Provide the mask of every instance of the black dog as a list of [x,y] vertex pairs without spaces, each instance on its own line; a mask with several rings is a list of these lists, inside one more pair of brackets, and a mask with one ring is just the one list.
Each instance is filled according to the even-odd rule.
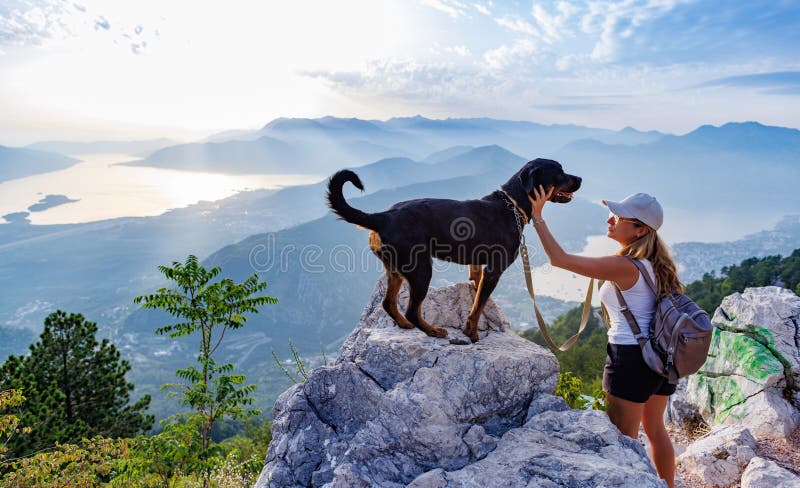
[[[401,328],[418,327],[432,337],[446,337],[446,329],[428,324],[421,315],[421,305],[427,293],[432,274],[432,257],[469,265],[470,279],[476,283],[477,294],[463,332],[475,343],[478,339],[478,321],[487,300],[504,272],[517,257],[523,227],[531,217],[531,206],[528,198],[540,184],[547,190],[554,186],[556,190],[549,201],[567,204],[581,185],[581,178],[565,173],[557,161],[537,159],[528,163],[497,190],[479,200],[418,199],[398,203],[383,212],[368,214],[348,205],[342,193],[344,182],[350,182],[362,191],[363,186],[358,176],[350,170],[339,171],[329,179],[327,198],[329,206],[340,218],[370,231],[369,244],[386,269],[388,285],[382,306]],[[404,317],[398,310],[397,297],[404,277],[408,281],[410,293],[410,302]]]

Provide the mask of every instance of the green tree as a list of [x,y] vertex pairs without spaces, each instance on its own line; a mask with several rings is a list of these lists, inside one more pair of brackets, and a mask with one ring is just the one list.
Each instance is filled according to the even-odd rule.
[[110,439],[97,436],[91,439],[84,439],[74,444],[55,444],[51,449],[18,460],[13,463],[13,471],[6,473],[0,482],[4,486],[20,488],[35,488],[44,486],[56,488],[81,487],[96,487],[105,486],[116,477],[132,454],[131,447],[135,446],[138,441],[130,439]]
[[215,281],[221,271],[220,266],[207,270],[200,264],[195,256],[190,255],[183,264],[174,261],[171,267],[159,266],[159,271],[176,285],[177,289],[161,288],[154,294],[135,297],[135,303],[142,303],[144,308],[165,310],[180,322],[158,328],[155,333],[175,338],[190,336],[196,333],[199,340],[198,366],[191,365],[184,369],[180,369],[175,373],[185,383],[164,385],[165,388],[172,388],[174,393],[202,419],[199,425],[201,444],[201,459],[210,459],[211,434],[215,421],[224,417],[244,418],[248,415],[261,413],[256,410],[244,410],[254,401],[250,395],[257,389],[255,385],[244,385],[246,375],[234,373],[234,364],[218,364],[214,357],[228,329],[242,329],[247,319],[245,314],[257,313],[260,306],[279,303],[275,297],[257,295],[267,287],[267,283],[259,281],[257,273],[239,284],[228,278]]
[[145,414],[150,402],[150,396],[146,395],[134,404],[130,405],[130,393],[135,387],[124,379],[131,367],[128,362],[120,359],[120,352],[106,339],[99,343],[96,338],[97,326],[79,314],[68,314],[59,310],[46,317],[43,331],[38,342],[30,346],[30,354],[24,357],[10,356],[0,369],[0,389],[22,388],[27,400],[21,408],[21,425],[32,430],[31,435],[17,436],[11,439],[8,445],[15,456],[24,456],[59,443],[75,443],[85,437],[102,436],[111,438],[130,437],[150,429],[154,417]]
[[769,256],[762,258],[749,258],[744,260],[738,265],[727,266],[721,269],[722,276],[718,277],[713,273],[706,273],[702,279],[687,285],[686,293],[703,309],[712,314],[721,303],[723,298],[735,292],[743,292],[746,287],[757,287],[773,285],[779,282],[786,288],[800,293],[800,249],[795,249],[791,255],[784,258],[780,256]]
[[560,396],[564,399],[571,408],[582,409],[607,410],[607,406],[605,403],[605,393],[601,387],[596,387],[591,396],[584,394],[585,388],[582,381],[570,372],[565,372],[559,374],[555,395]]
[[8,449],[7,444],[17,433],[28,433],[31,428],[19,428],[20,418],[18,414],[25,400],[21,389],[11,389],[13,390],[0,391],[0,463],[4,462]]

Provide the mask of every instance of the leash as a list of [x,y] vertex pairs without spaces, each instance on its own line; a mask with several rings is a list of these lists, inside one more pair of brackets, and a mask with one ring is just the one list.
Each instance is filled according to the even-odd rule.
[[545,340],[552,349],[562,351],[566,351],[572,347],[577,341],[582,332],[585,330],[591,311],[591,302],[594,283],[594,278],[590,278],[589,286],[585,300],[581,319],[579,329],[576,334],[569,338],[560,347],[555,343],[549,335],[548,328],[536,303],[532,280],[532,274],[529,261],[529,257],[522,225],[520,225],[520,213],[525,220],[525,226],[529,219],[513,198],[509,195],[504,190],[500,189],[507,199],[507,204],[514,214],[518,231],[520,235],[520,244],[519,248],[522,259],[525,279],[528,292],[532,301],[540,332]]
[[594,283],[594,279],[590,278],[589,286],[585,300],[581,319],[579,329],[576,334],[569,338],[560,347],[553,341],[548,332],[548,328],[536,303],[535,295],[532,282],[532,273],[530,267],[527,248],[523,235],[520,248],[520,253],[522,257],[525,279],[527,288],[532,301],[540,332],[545,340],[551,348],[561,351],[566,351],[572,347],[577,341],[582,332],[585,330],[591,311],[591,302]]

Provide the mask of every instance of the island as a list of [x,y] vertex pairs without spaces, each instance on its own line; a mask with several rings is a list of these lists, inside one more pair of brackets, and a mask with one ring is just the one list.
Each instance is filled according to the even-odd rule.
[[48,194],[38,202],[29,206],[27,210],[31,212],[39,212],[58,206],[79,201],[79,199],[71,199],[64,195]]

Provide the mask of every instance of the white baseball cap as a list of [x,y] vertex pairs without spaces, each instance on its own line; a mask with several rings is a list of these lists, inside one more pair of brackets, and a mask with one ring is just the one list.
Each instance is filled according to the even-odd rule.
[[653,196],[643,193],[636,193],[627,197],[620,202],[614,202],[603,200],[602,203],[607,206],[614,215],[625,218],[633,218],[637,219],[653,229],[658,230],[663,222],[663,210],[660,204]]

